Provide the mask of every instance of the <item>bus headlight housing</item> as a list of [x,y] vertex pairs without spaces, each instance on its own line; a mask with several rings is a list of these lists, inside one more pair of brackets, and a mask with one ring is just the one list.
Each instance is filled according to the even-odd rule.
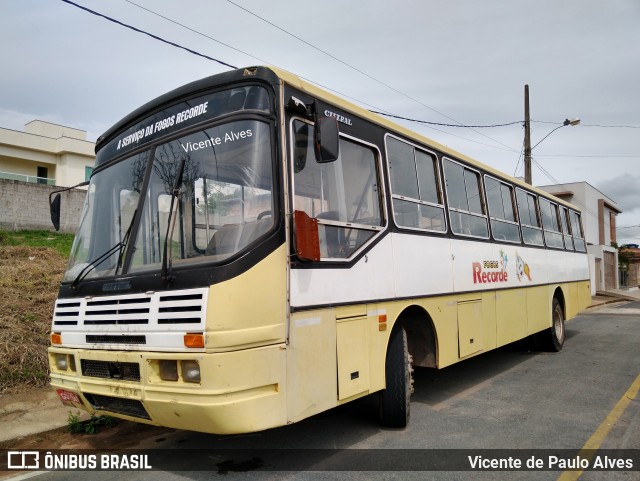
[[55,362],[56,368],[60,371],[67,371],[69,367],[68,357],[67,354],[55,354]]
[[197,383],[201,382],[200,368],[197,361],[189,360],[181,361],[181,371],[182,377],[185,382]]
[[160,378],[165,381],[178,381],[178,375],[177,360],[159,360],[159,370]]

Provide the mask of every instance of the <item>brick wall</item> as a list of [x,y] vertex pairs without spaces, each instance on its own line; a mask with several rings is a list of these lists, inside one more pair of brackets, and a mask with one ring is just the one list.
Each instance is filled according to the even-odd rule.
[[[49,202],[49,194],[53,191],[58,190],[62,187],[0,179],[0,229],[9,230],[37,229],[54,230],[50,217]],[[86,190],[75,189],[61,193],[61,215],[60,228],[61,232],[75,233],[79,220],[86,194]]]

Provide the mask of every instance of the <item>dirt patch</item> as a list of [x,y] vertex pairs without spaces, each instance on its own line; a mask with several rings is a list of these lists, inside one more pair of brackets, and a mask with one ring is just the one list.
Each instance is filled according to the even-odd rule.
[[103,430],[95,434],[75,434],[69,433],[66,427],[25,437],[5,443],[0,443],[0,449],[94,449],[98,450],[105,449],[152,448],[160,448],[167,437],[177,432],[172,429],[119,420],[115,426]]
[[53,308],[67,260],[52,248],[0,245],[0,394],[15,392],[34,387],[42,387],[48,385],[48,372],[47,351]]

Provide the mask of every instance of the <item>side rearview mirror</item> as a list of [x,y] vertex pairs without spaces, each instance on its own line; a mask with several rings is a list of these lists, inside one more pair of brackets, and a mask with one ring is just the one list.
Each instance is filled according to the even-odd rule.
[[74,186],[54,191],[49,194],[50,215],[52,223],[56,231],[59,231],[60,226],[61,206],[61,198],[60,193],[76,188],[85,186],[89,185],[89,181],[85,181]]
[[51,220],[54,227],[56,231],[59,231],[60,225],[60,215],[61,195],[57,192],[52,199],[51,194],[49,200],[50,206],[50,210]]
[[316,161],[320,163],[332,162],[338,159],[339,153],[339,132],[337,120],[332,117],[318,117],[315,122],[314,133],[314,146]]

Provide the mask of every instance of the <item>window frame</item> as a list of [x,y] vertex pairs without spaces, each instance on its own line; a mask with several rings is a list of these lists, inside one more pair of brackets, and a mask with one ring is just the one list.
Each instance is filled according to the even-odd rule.
[[[489,240],[491,239],[491,234],[488,216],[488,210],[483,179],[483,173],[479,170],[448,157],[442,156],[442,171],[444,187],[447,204],[447,217],[449,217],[451,212],[456,212],[484,219],[487,231],[487,236],[479,236],[472,234],[458,233],[453,231],[452,224],[449,219],[449,226],[451,226],[451,232],[454,236],[471,238]],[[477,174],[479,195],[480,197],[480,207],[484,210],[485,214],[479,214],[475,212],[463,210],[455,207],[451,207],[449,196],[449,189],[447,188],[446,171],[443,164],[446,160],[463,168],[463,177],[464,175],[464,170],[468,170]],[[468,192],[466,192],[466,181],[465,183],[465,192],[468,203]]]
[[[549,248],[559,250],[565,250],[564,244],[564,235],[562,231],[561,220],[559,217],[559,205],[543,196],[539,196],[538,204],[541,211],[541,220],[543,228],[543,232],[545,245]],[[546,227],[544,224],[544,217],[542,213],[542,201],[547,202],[553,209],[555,206],[555,217],[558,224],[559,232]],[[549,245],[547,239],[547,231],[550,234],[555,234],[560,236],[562,242],[562,246],[558,247],[558,246]]]
[[[443,187],[443,175],[438,158],[437,153],[407,140],[387,132],[384,137],[384,142],[386,162],[386,173],[389,184],[392,213],[394,223],[398,228],[421,232],[427,232],[442,235],[446,235],[448,231],[449,227],[448,217],[446,213],[445,198],[445,193]],[[391,164],[388,153],[387,138],[392,138],[413,147],[414,151],[414,162],[415,176],[418,188],[418,195],[420,195],[420,182],[415,154],[415,150],[418,150],[432,158],[435,164],[436,188],[441,204],[425,201],[419,199],[398,194],[394,194],[391,170]],[[423,205],[441,209],[444,221],[444,230],[439,230],[407,226],[398,223],[393,205],[393,199],[409,202],[418,205]]]
[[[518,210],[517,203],[515,196],[515,186],[501,179],[489,174],[484,174],[484,185],[487,213],[489,220],[489,224],[491,231],[491,237],[494,241],[501,242],[505,242],[513,244],[522,244],[522,233],[520,223],[520,218]],[[510,189],[511,199],[511,204],[516,220],[512,221],[491,216],[491,211],[489,203],[489,198],[487,194],[486,179],[489,178],[499,183],[500,186],[505,185]],[[516,241],[508,239],[496,239],[493,232],[493,227],[491,223],[492,220],[517,226],[519,239]],[[501,200],[502,198],[502,188],[501,190]]]
[[[574,250],[577,252],[583,252],[583,253],[587,252],[587,244],[584,232],[584,227],[582,223],[582,217],[581,212],[571,209],[569,209],[570,220],[572,220],[571,225],[572,235],[572,239],[574,243]],[[573,220],[571,219],[572,215],[575,215],[577,219],[577,225],[581,231],[580,233],[581,237],[576,236],[574,232],[573,225]],[[580,249],[576,246],[576,239],[581,240],[585,247]]]
[[[544,232],[538,199],[538,195],[521,187],[515,187],[516,192],[516,203],[521,230],[522,240],[523,244],[536,247],[545,247]],[[523,223],[523,218],[520,212],[520,206],[517,194],[519,190],[526,195],[534,197],[534,203],[536,218],[538,222],[538,226]],[[539,230],[541,234],[541,243],[526,242],[523,227]],[[530,214],[529,204],[527,197],[527,206]]]
[[[386,193],[381,151],[377,145],[354,136],[339,131],[339,140],[344,139],[371,149],[374,153],[377,185],[382,225],[378,226],[368,225],[314,217],[319,225],[374,231],[373,235],[368,239],[348,257],[321,257],[318,262],[325,263],[349,263],[362,254],[367,247],[378,239],[389,226],[389,218],[387,210]],[[294,163],[295,151],[295,134],[294,123],[298,121],[308,124],[313,129],[315,124],[312,120],[294,114],[289,120],[288,139],[289,156],[287,170],[288,168],[290,186],[289,203],[291,214],[295,211],[295,200],[296,196]],[[316,161],[314,156],[311,161]]]
[[[565,248],[565,250],[575,252],[575,247],[573,239],[571,222],[569,215],[570,209],[564,205],[559,205],[560,210],[561,222],[561,226]],[[570,247],[567,244],[567,237],[571,243]],[[567,228],[567,232],[563,232],[565,227]]]

